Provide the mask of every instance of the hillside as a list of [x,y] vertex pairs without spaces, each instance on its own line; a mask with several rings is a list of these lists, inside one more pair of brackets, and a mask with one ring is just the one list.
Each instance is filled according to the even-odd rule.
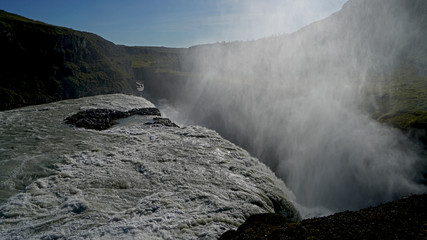
[[[374,84],[367,85],[365,91],[367,98],[372,99],[364,106],[373,118],[401,129],[424,128],[427,121],[426,106],[427,61],[426,32],[418,29],[427,29],[426,13],[427,9],[424,1],[409,2],[405,1],[396,1],[393,5],[407,4],[413,27],[400,32],[403,37],[395,38],[396,33],[390,34],[381,49],[375,48],[375,41],[381,41],[383,37],[367,41],[363,40],[384,23],[357,9],[367,8],[367,1],[349,1],[342,10],[323,20],[308,26],[293,34],[261,39],[257,41],[228,43],[196,46],[188,49],[178,49],[159,47],[131,47],[116,45],[94,34],[46,24],[0,10],[0,49],[2,53],[0,77],[0,109],[7,109],[71,98],[109,93],[139,94],[135,82],[145,83],[144,96],[152,100],[167,99],[173,104],[178,106],[180,102],[193,101],[198,94],[191,88],[192,82],[200,80],[206,69],[200,69],[200,61],[207,61],[210,67],[228,61],[217,61],[242,51],[252,52],[255,48],[258,56],[253,70],[248,71],[248,82],[249,86],[262,91],[268,84],[260,84],[259,79],[275,77],[267,74],[261,69],[269,69],[272,64],[284,60],[277,54],[283,54],[283,47],[297,41],[299,46],[308,47],[304,43],[315,37],[317,44],[308,48],[313,52],[330,45],[343,46],[339,42],[351,40],[354,45],[366,45],[378,56],[385,56],[392,47],[404,42],[400,49],[398,61],[386,71],[377,71],[374,66],[368,74]],[[325,62],[322,58],[314,59],[304,50],[290,56],[297,65],[309,58],[311,62]],[[342,51],[339,60],[328,60],[325,67],[337,68],[349,61],[348,57],[358,57],[353,55],[346,56]],[[347,29],[359,28],[367,25],[357,35]],[[395,7],[396,15],[403,15],[399,11],[399,7]],[[224,71],[236,71],[233,67]],[[329,24],[337,20],[340,24]],[[236,59],[231,60],[238,62],[245,59]]]
[[67,98],[74,98],[105,93],[119,92],[134,93],[134,87],[131,83],[132,76],[124,63],[113,62],[110,57],[121,54],[119,49],[113,44],[93,34],[80,32],[61,27],[57,27],[34,21],[10,13],[0,11],[0,24],[1,28],[0,43],[2,55],[1,62],[2,70],[0,74],[1,82],[1,109],[7,109],[27,105],[55,101]]
[[0,109],[9,109],[28,105],[37,104],[71,98],[111,93],[138,94],[135,82],[147,76],[155,76],[159,72],[166,73],[165,69],[177,68],[181,49],[172,49],[152,47],[128,47],[116,45],[94,34],[46,24],[0,10],[0,50],[2,54],[0,62],[1,67],[0,76]]
[[[375,32],[375,29],[380,29],[385,23],[377,20],[373,14],[369,14],[366,16],[357,16],[355,9],[371,8],[373,12],[377,9],[390,4],[394,5],[391,14],[396,19],[401,19],[387,24],[397,28],[402,28],[402,30],[386,35],[387,41],[381,42],[381,48],[375,49],[378,44],[370,43],[376,54],[388,57],[393,57],[394,61],[392,66],[381,71],[371,71],[368,76],[368,83],[364,90],[368,97],[372,97],[376,100],[366,107],[374,119],[404,130],[414,129],[427,129],[427,47],[425,43],[427,40],[427,3],[421,0],[413,1],[394,1],[389,2],[381,1],[373,8],[368,1],[351,1],[347,3],[339,17],[341,19],[349,16],[353,10],[353,18],[365,18],[361,25],[366,27],[366,36]],[[426,144],[426,138],[422,139]],[[386,30],[392,31],[392,28]]]
[[[381,0],[375,1],[353,0],[346,3],[342,10],[324,19],[309,25],[295,33],[266,38],[250,42],[234,42],[222,44],[214,44],[191,47],[186,60],[188,70],[215,75],[209,79],[205,76],[203,81],[211,83],[210,87],[220,87],[212,91],[220,91],[228,101],[236,91],[223,91],[220,86],[237,84],[234,88],[248,87],[244,91],[253,91],[256,98],[263,99],[262,94],[268,91],[277,92],[278,98],[284,93],[301,94],[304,90],[304,85],[309,88],[326,79],[337,78],[334,82],[340,88],[343,81],[352,81],[360,90],[357,97],[361,107],[375,119],[400,129],[425,128],[427,121],[427,49],[425,42],[427,38],[427,3],[421,0],[415,1],[405,1],[401,0],[385,1]],[[290,86],[283,86],[289,79],[295,82],[294,92],[289,91]],[[230,81],[231,77],[245,79],[237,83]],[[215,99],[204,100],[209,103]],[[196,116],[202,121],[203,116]],[[188,92],[198,91],[197,88]]]
[[[294,192],[301,204],[314,207],[319,205],[335,211],[353,210],[393,200],[421,189],[427,178],[427,164],[425,160],[427,109],[427,77],[425,73],[426,9],[427,1],[381,0],[352,0],[345,4],[341,10],[294,33],[250,42],[235,42],[191,47],[185,59],[189,70],[199,73],[197,81],[187,85],[178,101],[170,101],[178,110],[178,118],[216,130],[224,137],[244,148],[269,166]],[[425,142],[419,145],[407,140],[408,136],[416,142]]]
[[[425,193],[427,178],[427,0],[350,0],[336,13],[293,33],[251,41],[201,45],[183,49],[156,47],[132,47],[117,45],[93,34],[50,25],[0,11],[0,50],[2,54],[0,65],[0,110],[72,98],[110,93],[123,93],[143,96],[160,108],[164,104],[176,110],[176,122],[201,125],[216,131],[223,137],[241,147],[267,165],[294,193],[298,203],[310,209],[326,209],[331,212],[359,209],[394,200],[410,194]],[[259,233],[283,235],[287,231],[310,239],[321,234],[334,234],[333,229],[344,235],[350,227],[358,223],[360,234],[368,238],[378,233],[375,228],[366,228],[365,224],[384,227],[384,233],[402,230],[425,235],[425,195],[374,209],[340,213],[329,218],[307,220],[302,223],[292,223],[276,215],[257,215],[264,221],[271,222],[274,232],[260,232],[257,216],[248,221],[251,225],[243,225],[237,232],[242,238],[231,231],[226,237],[233,239],[246,239],[245,234]],[[45,140],[37,136],[32,136],[30,142]],[[144,92],[138,92],[137,87],[144,84]],[[34,114],[44,114],[37,107]],[[220,231],[236,228],[235,224]],[[157,140],[150,137],[140,142]],[[262,226],[264,231],[269,231],[268,226]],[[9,119],[6,110],[3,119]],[[98,150],[94,149],[90,154],[96,154]]]

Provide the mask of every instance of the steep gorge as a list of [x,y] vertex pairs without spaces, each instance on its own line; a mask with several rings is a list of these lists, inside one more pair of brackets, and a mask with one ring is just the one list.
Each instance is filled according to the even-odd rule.
[[[341,149],[342,136],[352,136],[351,130],[373,123],[375,129],[389,129],[369,120],[373,119],[383,124],[403,130],[413,138],[422,142],[425,150],[427,113],[426,78],[425,70],[427,51],[425,44],[427,23],[426,19],[427,5],[425,1],[381,0],[376,1],[350,0],[340,11],[325,19],[310,25],[294,33],[247,42],[236,42],[196,46],[185,49],[175,49],[159,47],[134,47],[118,46],[95,35],[49,25],[4,12],[0,14],[1,31],[0,40],[3,53],[0,90],[1,110],[63,99],[118,92],[130,94],[138,94],[136,81],[144,84],[143,96],[162,107],[174,110],[167,113],[182,122],[199,124],[216,130],[223,136],[248,150],[268,164],[272,169],[285,168],[281,160],[294,157],[293,146],[304,146],[306,137],[311,141],[316,135],[318,140],[310,145],[315,151],[297,151],[310,159],[315,159],[322,148],[329,149],[324,159],[359,158],[357,153],[338,155],[331,149]],[[402,134],[392,130],[391,137],[382,145],[401,144],[391,139],[401,139]],[[375,157],[376,151],[370,149],[365,157],[367,166]],[[347,144],[343,147],[350,151],[354,146],[353,138],[346,137]],[[418,183],[425,181],[425,175],[417,171],[415,178]],[[422,170],[426,164],[416,162]],[[381,201],[396,197],[392,194]],[[359,146],[365,145],[364,141],[359,141]],[[334,137],[330,142],[327,136]],[[317,144],[322,141],[330,144]],[[324,201],[330,201],[326,195]],[[367,131],[359,136],[366,136]],[[289,175],[283,174],[285,180]]]

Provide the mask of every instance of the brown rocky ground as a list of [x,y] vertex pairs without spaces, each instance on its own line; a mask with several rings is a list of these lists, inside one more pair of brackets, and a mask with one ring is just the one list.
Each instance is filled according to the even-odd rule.
[[276,240],[287,239],[379,239],[383,240],[388,239],[427,239],[427,195],[417,195],[415,196],[405,197],[400,200],[391,202],[357,211],[348,211],[334,214],[326,217],[307,219],[300,222],[292,222],[279,214],[260,214],[251,216],[236,231],[232,230],[225,232],[220,238],[220,240],[272,239]]

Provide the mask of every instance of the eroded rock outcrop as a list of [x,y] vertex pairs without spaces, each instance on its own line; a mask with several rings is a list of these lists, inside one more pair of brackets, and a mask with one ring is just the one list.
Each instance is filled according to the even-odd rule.
[[83,111],[77,113],[65,119],[65,123],[84,128],[88,129],[103,130],[107,129],[114,125],[116,120],[134,115],[144,115],[161,116],[160,111],[156,108],[139,108],[137,109],[133,109],[125,112],[116,110],[106,109],[90,109]]
[[232,230],[225,232],[220,238],[220,240],[255,239],[319,239],[426,239],[427,235],[427,195],[418,195],[409,197],[396,201],[356,211],[348,211],[335,214],[331,216],[319,218],[307,219],[301,222],[293,222],[281,215],[277,214],[257,214],[250,217],[236,231]]
[[153,118],[153,122],[144,123],[147,125],[156,126],[160,126],[175,127],[179,127],[178,125],[173,122],[170,119],[166,118]]

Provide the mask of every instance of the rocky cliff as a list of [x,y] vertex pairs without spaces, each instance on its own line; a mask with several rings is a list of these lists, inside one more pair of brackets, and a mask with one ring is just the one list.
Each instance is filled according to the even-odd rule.
[[136,89],[132,83],[132,76],[129,70],[131,64],[124,62],[113,62],[112,57],[122,54],[122,50],[112,43],[105,40],[100,37],[90,33],[79,32],[68,28],[58,27],[30,20],[1,10],[0,15],[0,47],[2,52],[0,77],[1,81],[0,89],[1,109],[7,109],[21,106],[54,101],[67,98],[75,98],[90,95],[118,92],[134,93]]
[[131,47],[119,46],[91,33],[76,31],[72,29],[50,25],[32,20],[13,14],[0,10],[0,51],[2,55],[0,59],[0,109],[9,109],[23,106],[55,101],[64,99],[111,93],[138,94],[135,82],[153,78],[158,79],[157,75],[169,73],[169,80],[178,76],[170,69],[179,69],[179,56],[183,50],[151,47]]
[[[265,69],[282,68],[281,74],[288,72],[310,78],[310,74],[303,66],[311,66],[310,73],[319,74],[321,69],[332,69],[347,68],[347,63],[371,65],[367,77],[376,81],[365,91],[368,99],[375,99],[364,106],[375,119],[402,129],[424,129],[427,116],[425,102],[427,50],[425,44],[427,24],[427,7],[424,1],[405,1],[401,0],[385,1],[376,1],[352,0],[345,4],[342,10],[323,20],[312,24],[294,33],[247,42],[238,42],[197,46],[186,49],[178,49],[159,47],[130,47],[116,45],[94,34],[76,31],[68,28],[54,26],[32,20],[3,11],[0,12],[0,49],[2,53],[0,77],[0,110],[70,98],[109,93],[117,93],[138,94],[136,82],[145,84],[144,96],[153,101],[166,99],[176,106],[181,102],[187,103],[200,95],[193,88],[195,82],[201,81],[206,73],[206,66],[212,69],[221,68],[231,76],[246,74],[250,86],[254,91],[263,92],[265,85],[256,83],[261,79],[275,78],[276,71],[265,74]],[[238,71],[221,66],[230,61],[239,63],[242,68]],[[250,54],[239,58],[241,52],[256,53],[255,63],[246,60],[254,58]],[[361,48],[371,51],[369,61],[364,57],[366,52],[356,51]],[[302,50],[293,55],[283,51],[288,48]],[[283,64],[283,55],[287,55],[294,64]],[[393,66],[384,71],[378,71],[380,65]],[[324,53],[313,58],[313,52]],[[388,29],[385,34],[377,29]],[[246,72],[245,65],[251,68]],[[333,49],[334,53],[324,49]],[[204,68],[199,68],[204,61]]]
[[259,240],[296,239],[396,239],[418,239],[422,240],[427,238],[427,215],[425,214],[427,210],[427,195],[414,196],[406,197],[400,200],[368,208],[353,212],[348,211],[335,214],[331,216],[304,220],[301,222],[294,222],[290,221],[284,217],[276,214],[262,214],[252,216],[235,231],[232,230],[225,233],[221,236],[220,240],[248,240],[255,239]]

